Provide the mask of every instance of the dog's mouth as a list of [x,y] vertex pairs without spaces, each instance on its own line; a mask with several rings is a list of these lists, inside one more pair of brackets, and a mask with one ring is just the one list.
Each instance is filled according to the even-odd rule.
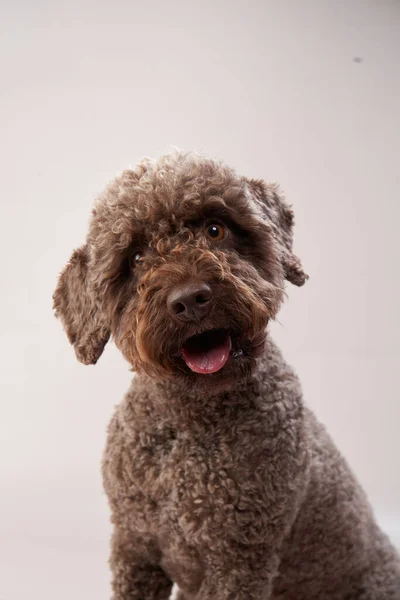
[[226,364],[230,355],[232,347],[232,341],[230,333],[227,329],[213,329],[188,338],[183,345],[181,354],[187,366],[194,372],[200,374],[211,374],[220,371]]

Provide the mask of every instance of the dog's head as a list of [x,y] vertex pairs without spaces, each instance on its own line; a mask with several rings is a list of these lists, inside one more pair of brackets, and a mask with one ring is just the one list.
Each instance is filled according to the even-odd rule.
[[180,378],[190,385],[219,389],[249,374],[263,347],[268,321],[274,318],[282,300],[285,279],[301,286],[307,278],[298,259],[292,253],[293,214],[275,185],[240,177],[232,170],[220,163],[191,154],[177,153],[163,156],[159,161],[144,160],[135,169],[123,172],[95,203],[87,243],[75,252],[61,275],[54,296],[54,306],[80,361],[90,365],[97,361],[110,335],[135,370],[160,379],[171,377]]

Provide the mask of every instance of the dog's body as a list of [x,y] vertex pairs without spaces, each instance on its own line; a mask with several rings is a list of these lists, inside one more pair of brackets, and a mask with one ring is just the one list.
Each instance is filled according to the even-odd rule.
[[298,380],[265,331],[269,320],[275,316],[281,302],[284,278],[300,286],[306,278],[299,261],[292,253],[292,214],[274,186],[238,177],[232,170],[212,161],[178,153],[156,162],[145,161],[116,180],[96,204],[87,245],[75,252],[61,279],[55,295],[55,306],[80,361],[95,363],[111,334],[138,374],[110,424],[103,466],[104,485],[110,502],[114,527],[111,560],[115,600],[167,600],[174,582],[178,584],[180,600],[400,600],[400,560],[387,538],[377,528],[366,498],[322,426],[304,405]]
[[[125,560],[127,577],[118,579],[116,598],[167,598],[171,579],[186,592],[180,598],[222,599],[347,600],[400,599],[400,568],[392,548],[375,524],[364,495],[323,428],[303,405],[299,382],[270,341],[252,381],[234,391],[209,398],[185,394],[174,388],[160,388],[148,379],[136,379],[112,420],[103,468],[106,491],[110,499],[116,525],[128,533],[130,552],[139,552],[138,560],[121,548],[113,560],[116,571]],[[156,592],[151,592],[145,576],[140,593],[128,595],[133,565],[151,552],[149,559],[162,567]],[[132,548],[133,538],[140,532],[140,541]],[[118,535],[115,544],[122,543]]]

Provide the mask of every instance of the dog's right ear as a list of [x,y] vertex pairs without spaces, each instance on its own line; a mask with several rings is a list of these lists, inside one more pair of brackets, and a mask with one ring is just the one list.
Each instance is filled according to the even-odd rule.
[[110,330],[106,322],[106,318],[94,291],[91,287],[88,272],[88,250],[86,244],[73,252],[69,262],[59,277],[58,285],[53,296],[55,315],[60,318],[70,342],[74,347],[76,355],[79,361],[85,364],[95,364],[100,356],[110,336]]

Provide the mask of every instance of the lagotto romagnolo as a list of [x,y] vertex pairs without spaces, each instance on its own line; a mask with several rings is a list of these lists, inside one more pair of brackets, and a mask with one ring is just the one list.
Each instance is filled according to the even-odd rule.
[[292,249],[293,214],[276,185],[243,177],[220,162],[193,153],[173,152],[156,161],[147,159],[118,176],[95,202],[86,243],[74,253],[60,277],[53,304],[80,361],[95,364],[110,336],[137,374],[110,422],[103,464],[103,475],[114,527],[110,562],[114,600],[163,600],[169,597],[173,583],[177,583],[179,600],[400,600],[400,558],[377,525],[365,495],[327,433],[303,402],[300,382],[268,334],[268,322],[276,317],[283,298],[285,280],[300,286],[308,279]]

